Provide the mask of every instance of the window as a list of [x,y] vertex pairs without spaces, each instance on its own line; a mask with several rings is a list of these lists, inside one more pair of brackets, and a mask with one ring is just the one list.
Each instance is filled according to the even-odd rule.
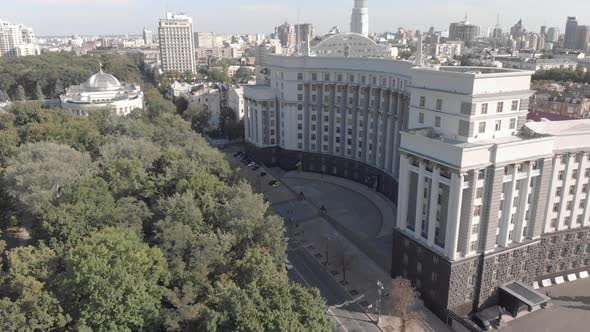
[[298,139],[303,139],[303,134],[302,133],[298,133]]
[[472,227],[472,234],[474,234],[474,235],[479,233],[479,224],[474,224]]
[[303,99],[303,94],[298,94],[298,101],[302,101]]
[[503,121],[499,120],[496,120],[495,125],[495,131],[500,131],[501,129],[501,124],[502,126],[501,122]]
[[590,178],[590,168],[586,168],[585,171],[585,176],[586,178]]
[[516,121],[518,120],[514,119],[510,119],[510,125],[509,129],[515,129],[516,127]]
[[426,99],[426,97],[424,96],[420,96],[420,107],[425,107]]
[[441,117],[437,116],[435,118],[435,127],[436,127],[440,128],[441,126]]
[[479,131],[477,131],[481,134],[485,133],[486,129],[486,123],[484,122],[480,122],[479,125]]
[[584,184],[582,187],[582,193],[587,193],[588,191],[588,184]]
[[497,105],[497,113],[502,113],[503,111],[503,107],[504,103],[502,102],[498,102]]
[[421,273],[422,269],[422,266],[420,262],[417,262],[416,269],[418,273]]
[[298,124],[298,130],[302,130],[303,129],[302,124]]
[[517,111],[518,109],[519,101],[517,100],[513,101],[512,102],[511,110],[513,111]]
[[436,102],[436,110],[441,111],[442,111],[443,102],[442,99],[437,99]]
[[478,242],[477,240],[472,242],[471,242],[470,246],[470,250],[472,251],[476,251],[478,246]]
[[566,171],[562,170],[560,172],[559,170],[558,176],[558,180],[564,180],[565,172]]
[[485,178],[485,169],[482,169],[478,171],[478,180],[484,180]]
[[555,218],[554,217],[551,221],[551,227],[557,227],[558,220]]
[[297,79],[299,80],[303,80],[303,73],[298,73]]
[[424,124],[424,115],[423,113],[419,113],[419,117],[418,121],[420,124]]
[[488,114],[488,103],[483,103],[481,106],[481,114],[483,115]]
[[558,212],[559,210],[559,203],[554,203],[553,208],[553,212]]
[[316,73],[312,73],[312,81],[316,81],[317,79],[317,74]]
[[562,187],[557,187],[556,189],[555,196],[561,196],[562,192]]
[[481,206],[476,206],[474,207],[474,211],[473,215],[477,217],[480,216],[481,212]]
[[477,199],[481,199],[483,196],[483,188],[479,187],[481,188],[477,188],[476,191],[476,197]]
[[576,186],[575,185],[571,185],[573,186],[570,186],[569,193],[570,195],[574,195],[576,190]]

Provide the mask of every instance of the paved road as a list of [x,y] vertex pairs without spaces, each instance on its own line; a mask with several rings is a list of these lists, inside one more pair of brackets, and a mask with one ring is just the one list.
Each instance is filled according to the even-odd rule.
[[290,240],[288,244],[288,257],[294,268],[288,273],[291,280],[300,283],[305,286],[318,288],[321,294],[325,299],[330,308],[327,314],[337,322],[335,331],[347,331],[351,332],[355,331],[380,331],[361,310],[360,306],[355,304],[338,308],[334,307],[352,299],[349,296],[311,255],[296,241]]

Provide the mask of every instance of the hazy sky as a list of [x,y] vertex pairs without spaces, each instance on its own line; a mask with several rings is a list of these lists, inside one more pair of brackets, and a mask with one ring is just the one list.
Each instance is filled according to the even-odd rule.
[[[144,26],[156,29],[159,18],[164,16],[167,9],[171,11],[182,11],[194,18],[194,31],[208,31],[234,33],[267,33],[286,20],[293,23],[299,20],[314,23],[317,33],[324,33],[332,26],[337,25],[348,32],[353,0],[226,0],[220,1],[202,0],[0,0],[0,18],[34,27],[36,35],[95,34],[139,34]],[[370,20],[370,32],[394,31],[399,27],[424,30],[433,25],[438,30],[447,29],[449,22],[462,20],[466,12],[472,23],[486,26],[495,25],[497,13],[500,13],[501,27],[508,28],[522,16],[526,29],[538,32],[540,25],[557,26],[564,31],[566,16],[576,15],[580,24],[590,24],[590,1],[586,0],[409,0],[402,1],[384,0],[369,0]]]

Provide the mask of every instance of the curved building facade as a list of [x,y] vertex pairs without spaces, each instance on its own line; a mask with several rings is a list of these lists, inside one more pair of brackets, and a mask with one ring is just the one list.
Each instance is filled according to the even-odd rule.
[[104,73],[101,68],[100,72],[90,77],[85,83],[69,87],[64,94],[60,96],[62,109],[71,111],[74,114],[85,116],[94,110],[106,108],[112,110],[118,115],[126,115],[135,109],[143,109],[143,93],[141,89],[138,85],[129,83],[121,83],[112,75]]
[[374,187],[394,201],[397,196],[397,176],[400,132],[403,128],[407,114],[409,71],[412,66],[411,62],[376,59],[319,57],[298,57],[270,56],[268,62],[265,81],[270,85],[246,86],[244,90],[246,139],[250,146],[251,154],[259,161],[289,169],[300,167],[307,171],[318,172],[344,177]]
[[338,34],[325,36],[324,39],[318,41],[311,46],[311,50],[314,55],[322,57],[359,57],[382,58],[392,58],[391,48],[385,45],[380,45],[371,39],[358,33],[342,33]]

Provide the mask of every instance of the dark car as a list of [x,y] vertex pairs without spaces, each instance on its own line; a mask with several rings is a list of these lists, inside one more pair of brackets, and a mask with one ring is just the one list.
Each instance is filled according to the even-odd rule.
[[267,174],[268,173],[262,172],[261,172],[259,176],[261,177],[265,177]]
[[470,319],[477,324],[482,330],[487,331],[492,329],[492,323],[497,322],[499,317],[503,312],[502,308],[496,305],[494,305],[483,310],[475,314]]
[[272,188],[276,188],[280,186],[280,182],[277,181],[277,180],[273,180],[269,182],[269,186],[274,187]]
[[248,158],[246,158],[242,160],[242,163],[245,165],[247,165],[251,163],[253,161]]
[[242,155],[244,153],[242,152],[237,152],[232,155],[237,158],[238,157]]
[[252,168],[253,171],[258,171],[256,170],[260,169],[260,166],[257,166],[257,165],[253,167]]

